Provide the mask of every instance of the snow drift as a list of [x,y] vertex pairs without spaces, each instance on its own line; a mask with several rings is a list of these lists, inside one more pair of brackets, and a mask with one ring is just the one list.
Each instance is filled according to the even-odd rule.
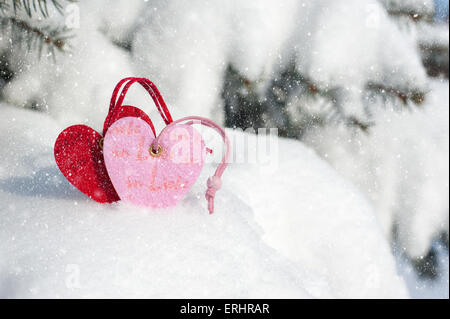
[[[161,297],[165,298],[254,297],[290,298],[331,297],[407,297],[404,283],[396,274],[394,260],[371,208],[355,188],[345,181],[324,162],[299,142],[275,138],[279,148],[279,166],[275,169],[265,169],[264,165],[240,163],[231,165],[225,174],[223,187],[216,196],[216,214],[208,215],[204,198],[204,183],[213,168],[206,166],[198,182],[178,207],[169,210],[155,211],[129,206],[123,203],[100,205],[86,198],[66,181],[55,165],[52,152],[54,141],[62,126],[46,115],[1,105],[0,112],[0,297]],[[220,139],[205,132],[207,144],[220,153]],[[251,143],[254,135],[239,132],[227,131],[233,139],[246,139]]]

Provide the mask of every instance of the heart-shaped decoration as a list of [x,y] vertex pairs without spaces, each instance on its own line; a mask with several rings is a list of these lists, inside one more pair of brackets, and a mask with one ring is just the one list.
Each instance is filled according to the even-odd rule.
[[142,119],[130,117],[124,117],[112,124],[105,135],[104,144],[104,157],[107,170],[116,191],[121,199],[137,205],[159,208],[174,206],[186,194],[196,181],[204,165],[205,145],[200,133],[190,125],[178,124],[167,128],[162,136],[158,140],[158,150],[151,147],[155,137],[150,126]]
[[[66,129],[60,133],[55,143],[54,152],[56,163],[63,174],[69,181],[73,185],[82,192],[91,198],[102,203],[118,201],[120,199],[115,190],[110,180],[104,163],[102,147],[102,136],[97,132],[91,128],[85,125],[74,125]],[[122,106],[114,115],[113,120],[132,116],[139,117],[145,123],[151,123],[150,119],[144,112],[137,108],[130,106]]]

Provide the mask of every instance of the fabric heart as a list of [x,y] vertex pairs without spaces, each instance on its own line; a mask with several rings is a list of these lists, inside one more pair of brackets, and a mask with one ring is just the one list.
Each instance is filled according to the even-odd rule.
[[[118,201],[120,199],[115,190],[109,178],[104,162],[102,148],[102,136],[97,132],[91,128],[85,125],[76,125],[69,127],[59,134],[54,147],[54,154],[57,165],[63,174],[69,181],[72,185],[91,198],[102,203]],[[114,114],[112,122],[121,118],[133,116],[140,118],[140,120],[151,125],[151,120],[144,112],[137,108],[130,106],[121,106]]]
[[173,206],[186,194],[196,181],[204,165],[205,145],[200,133],[190,125],[180,124],[166,127],[166,132],[158,138],[158,149],[151,148],[155,138],[151,127],[140,118],[126,117],[118,120],[110,126],[105,136],[104,143],[104,157],[107,170],[116,191],[121,199],[137,205],[159,208]]

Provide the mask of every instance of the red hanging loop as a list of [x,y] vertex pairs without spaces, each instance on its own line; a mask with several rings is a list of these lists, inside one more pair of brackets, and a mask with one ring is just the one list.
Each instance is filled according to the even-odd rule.
[[[121,107],[127,92],[131,85],[137,82],[143,86],[153,99],[156,106],[165,123],[168,124],[172,122],[173,120],[166,104],[163,99],[161,94],[155,85],[149,80],[145,78],[128,77],[121,80],[116,86],[114,90],[111,98],[109,111],[107,116],[105,120],[103,131],[103,135],[105,135],[107,130],[112,123],[111,122],[112,117],[115,111],[116,110]],[[153,124],[150,119],[149,123],[155,135],[156,133]],[[124,83],[126,83],[119,95],[118,101],[117,98],[118,94],[121,88]]]

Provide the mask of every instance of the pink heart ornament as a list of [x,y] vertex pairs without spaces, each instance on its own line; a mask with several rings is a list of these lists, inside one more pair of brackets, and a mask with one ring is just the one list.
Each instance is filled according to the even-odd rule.
[[155,208],[162,208],[176,205],[186,194],[196,181],[204,165],[205,145],[201,135],[192,125],[178,124],[167,128],[159,139],[159,146],[158,150],[151,152],[152,143],[155,137],[149,125],[140,118],[126,117],[115,122],[108,130],[105,136],[103,149],[105,163],[109,176],[116,191],[122,200],[141,206],[147,206]]

